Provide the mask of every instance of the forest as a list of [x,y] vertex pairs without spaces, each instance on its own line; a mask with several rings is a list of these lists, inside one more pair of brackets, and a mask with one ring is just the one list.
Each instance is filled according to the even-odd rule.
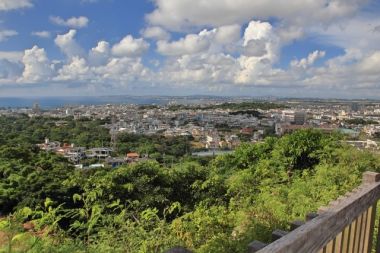
[[[280,138],[270,136],[260,143],[243,143],[234,153],[215,157],[209,161],[200,162],[180,153],[173,163],[160,163],[153,160],[123,166],[116,169],[103,168],[90,170],[76,169],[62,157],[39,150],[33,144],[49,132],[68,138],[83,138],[91,142],[108,141],[107,133],[94,139],[91,129],[93,122],[74,122],[77,127],[56,130],[55,125],[47,123],[41,119],[1,119],[0,152],[0,252],[128,252],[132,253],[163,252],[175,246],[182,246],[196,253],[221,252],[231,253],[246,252],[248,244],[254,240],[270,242],[272,229],[287,229],[291,220],[303,218],[307,214],[361,184],[362,173],[367,170],[380,171],[380,158],[374,154],[345,145],[342,141],[343,136],[337,133],[328,134],[312,129],[298,131]],[[40,120],[45,126],[41,127],[34,120]],[[120,142],[128,142],[129,135]],[[75,133],[78,126],[83,129]],[[17,122],[12,128],[12,122]]]

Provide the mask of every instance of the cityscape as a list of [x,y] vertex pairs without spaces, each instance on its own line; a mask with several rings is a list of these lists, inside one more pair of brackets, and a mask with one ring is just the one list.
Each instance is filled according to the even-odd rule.
[[380,0],[108,0],[0,0],[0,253],[380,253]]
[[[326,100],[283,99],[267,101],[242,98],[194,98],[190,101],[187,99],[166,97],[162,105],[150,104],[146,105],[124,104],[82,105],[43,109],[35,102],[31,108],[0,108],[0,115],[7,116],[27,115],[31,118],[36,117],[44,117],[53,121],[56,126],[68,125],[66,118],[77,120],[103,120],[105,124],[101,126],[109,132],[110,139],[109,146],[93,147],[79,147],[74,143],[64,143],[60,140],[51,140],[46,136],[44,143],[38,144],[41,149],[62,155],[75,164],[79,168],[83,168],[82,159],[97,158],[98,163],[88,165],[92,167],[119,166],[126,163],[149,159],[149,153],[141,154],[134,150],[121,157],[113,157],[116,141],[119,134],[125,133],[139,135],[160,135],[166,138],[177,137],[185,137],[191,140],[191,147],[184,152],[197,156],[213,156],[232,152],[244,142],[256,143],[261,142],[268,136],[282,136],[301,129],[316,129],[328,133],[338,132],[345,136],[345,142],[359,149],[367,149],[378,154],[380,135],[380,103],[376,101]],[[156,101],[163,101],[158,96]]]

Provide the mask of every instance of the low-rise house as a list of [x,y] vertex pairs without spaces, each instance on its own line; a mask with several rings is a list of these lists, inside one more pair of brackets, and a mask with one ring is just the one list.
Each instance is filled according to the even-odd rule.
[[126,163],[126,160],[122,157],[108,157],[110,158],[106,158],[105,163],[107,165],[113,168],[116,168],[121,166]]
[[86,156],[89,158],[106,159],[104,158],[110,157],[113,150],[110,148],[104,147],[100,147],[102,148],[93,148],[88,150]]
[[79,163],[82,159],[86,158],[86,152],[85,154],[86,148],[82,147],[71,147],[67,149],[64,155],[64,157],[69,158],[67,159],[74,163]]
[[126,156],[125,161],[128,161],[126,162],[131,163],[139,161],[140,157],[140,155],[138,153],[134,152],[129,152],[131,153],[127,153]]
[[37,144],[37,145],[41,150],[50,151],[54,152],[55,151],[60,148],[61,143],[57,141],[51,141],[47,138],[46,138],[44,143],[40,144]]

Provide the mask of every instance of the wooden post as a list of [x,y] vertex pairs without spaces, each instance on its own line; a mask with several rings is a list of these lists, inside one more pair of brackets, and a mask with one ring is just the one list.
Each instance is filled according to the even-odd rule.
[[362,182],[365,184],[368,184],[380,182],[380,173],[372,172],[371,172],[368,171],[363,173],[363,178]]

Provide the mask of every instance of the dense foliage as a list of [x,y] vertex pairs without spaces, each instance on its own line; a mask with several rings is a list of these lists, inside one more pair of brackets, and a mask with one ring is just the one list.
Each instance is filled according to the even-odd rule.
[[190,153],[191,149],[190,141],[192,137],[182,136],[165,137],[161,135],[146,135],[136,134],[122,133],[118,135],[117,148],[117,152],[120,154],[124,154],[128,152],[137,152],[143,155],[147,155],[152,158],[156,159],[160,162],[164,162],[168,163],[172,162],[176,159]]
[[362,118],[356,118],[354,119],[348,119],[344,121],[344,122],[348,124],[359,125],[366,125],[375,124],[379,124],[379,122],[370,119],[366,120]]
[[[203,165],[196,161],[181,159],[169,166],[153,161],[137,163],[115,169],[75,170],[59,157],[36,150],[31,147],[3,145],[0,150],[0,201],[3,214],[8,215],[0,220],[0,244],[5,251],[39,252],[162,252],[177,245],[186,247],[196,252],[246,252],[247,244],[254,240],[270,241],[271,231],[276,228],[287,229],[289,221],[300,218],[357,186],[360,182],[362,172],[366,170],[380,171],[380,158],[373,155],[342,144],[338,135],[329,135],[313,130],[304,130],[279,138],[268,138],[261,144],[244,144],[232,154],[220,156]],[[21,225],[34,225],[26,232]]]
[[91,120],[85,119],[79,120],[75,120],[71,117],[68,117],[62,120],[53,118],[39,117],[30,118],[26,115],[22,115],[15,117],[0,117],[0,145],[6,145],[35,144],[43,142],[45,138],[49,138],[50,140],[59,141],[63,143],[73,143],[77,146],[89,147],[104,146],[109,145],[110,137],[107,129],[101,126],[105,123],[99,120]]

